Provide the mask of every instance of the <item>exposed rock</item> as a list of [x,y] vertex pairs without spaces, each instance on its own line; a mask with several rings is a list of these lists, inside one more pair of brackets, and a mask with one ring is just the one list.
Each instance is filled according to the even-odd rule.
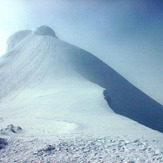
[[0,138],[0,151],[2,149],[7,145],[9,144],[7,142],[6,139]]
[[23,129],[21,127],[17,126],[15,126],[11,124],[12,125],[9,125],[5,128],[0,130],[0,133],[3,134],[13,133],[17,133],[21,131]]

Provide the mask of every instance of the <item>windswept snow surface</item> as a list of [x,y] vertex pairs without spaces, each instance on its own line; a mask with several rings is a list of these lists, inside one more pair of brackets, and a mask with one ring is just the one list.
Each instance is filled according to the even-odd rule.
[[10,49],[14,48],[14,46],[15,46],[27,36],[33,31],[29,30],[23,30],[18,32],[17,32],[8,38],[7,43],[7,50],[12,50]]
[[[91,161],[102,162],[109,161],[109,155],[115,153],[112,150],[104,154],[105,150],[104,149],[109,150],[110,141],[115,138],[117,139],[117,144],[112,145],[117,149],[119,149],[117,145],[120,140],[131,140],[144,139],[149,143],[153,140],[157,140],[156,148],[159,149],[158,156],[163,158],[163,153],[161,147],[163,143],[163,135],[157,131],[155,131],[127,118],[114,113],[105,100],[103,94],[104,88],[92,82],[83,76],[74,66],[74,55],[78,55],[80,57],[89,55],[88,53],[80,49],[62,41],[55,37],[48,35],[37,35],[33,32],[27,36],[6,54],[0,59],[0,130],[11,124],[22,127],[22,131],[16,133],[8,132],[0,134],[0,137],[6,138],[9,142],[8,147],[4,148],[0,151],[0,161],[5,162],[28,160],[32,157],[34,161],[42,160],[33,153],[40,153],[35,150],[41,150],[45,144],[40,142],[46,142],[47,145],[53,144],[60,139],[63,141],[73,140],[79,138],[84,142],[90,139],[104,139],[105,137],[112,136],[106,140],[106,147],[103,147],[105,143],[98,148],[103,148],[102,156],[93,153],[94,157],[101,157],[100,160],[96,159]],[[119,157],[134,157],[135,153],[139,160],[141,155],[137,155],[139,152],[138,150],[134,151],[133,156],[126,154],[131,152],[128,151],[128,146],[126,146],[128,153],[119,154]],[[56,155],[52,153],[48,156],[43,154],[43,161],[47,162],[45,158],[50,156],[52,162],[56,159]],[[153,159],[153,154],[149,155],[149,153],[145,151],[142,155],[148,160]],[[89,157],[78,153],[78,155],[84,156],[83,160],[75,160],[78,161],[83,161],[87,162]],[[73,162],[73,159],[67,158],[66,162]],[[154,150],[155,146],[151,145],[150,149]],[[89,155],[92,153],[93,148],[90,148]],[[57,159],[63,159],[64,156],[57,157]],[[78,149],[78,143],[74,148]],[[18,154],[12,152],[16,150]],[[69,156],[73,158],[72,153]],[[130,147],[137,149],[136,145],[135,147]],[[25,151],[25,155],[21,154]],[[111,159],[115,161],[115,157]],[[88,65],[82,65],[86,67]],[[81,150],[80,152],[85,152]]]

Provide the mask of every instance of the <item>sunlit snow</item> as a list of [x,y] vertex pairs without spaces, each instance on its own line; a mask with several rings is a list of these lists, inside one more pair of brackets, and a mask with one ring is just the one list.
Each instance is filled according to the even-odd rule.
[[[6,154],[10,153],[13,158],[18,161],[32,158],[37,160],[41,156],[35,157],[34,153],[41,149],[46,145],[40,142],[50,143],[61,138],[65,140],[73,139],[74,140],[78,138],[87,140],[93,138],[92,143],[95,138],[102,138],[110,136],[105,143],[109,143],[112,138],[116,138],[116,143],[121,140],[125,141],[130,140],[129,143],[136,139],[146,139],[147,141],[158,140],[157,147],[155,147],[161,151],[159,143],[163,144],[163,135],[132,120],[117,114],[110,108],[104,98],[103,91],[106,89],[92,82],[83,76],[72,65],[73,55],[84,55],[88,53],[57,38],[50,35],[36,35],[33,31],[25,37],[14,44],[15,42],[10,43],[9,51],[0,59],[0,105],[0,130],[11,124],[15,126],[19,126],[23,129],[18,133],[7,132],[0,135],[2,137],[8,139],[19,146],[21,141],[29,147],[29,150],[23,148],[24,152],[29,151],[24,158],[20,159],[21,153],[17,159],[11,151],[10,152],[8,146],[0,151],[7,161],[11,161],[11,157]],[[12,150],[17,149],[14,144],[10,143]],[[107,156],[107,154],[103,152],[102,150],[103,156]],[[104,144],[101,139],[100,140],[100,144]],[[53,157],[44,155],[44,158],[49,157]],[[138,148],[131,145],[133,149]],[[126,145],[126,150],[130,153]],[[110,148],[113,148],[113,143]],[[65,157],[63,153],[62,158]],[[147,156],[143,153],[144,157]],[[163,156],[160,152],[159,155]],[[76,147],[80,148],[78,145]]]

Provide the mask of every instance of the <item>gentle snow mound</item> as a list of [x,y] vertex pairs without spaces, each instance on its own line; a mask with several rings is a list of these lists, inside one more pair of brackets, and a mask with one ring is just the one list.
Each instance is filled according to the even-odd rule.
[[36,35],[47,35],[55,37],[57,37],[54,31],[52,31],[54,30],[49,27],[44,25],[45,26],[42,26],[36,29],[37,30],[33,33]]

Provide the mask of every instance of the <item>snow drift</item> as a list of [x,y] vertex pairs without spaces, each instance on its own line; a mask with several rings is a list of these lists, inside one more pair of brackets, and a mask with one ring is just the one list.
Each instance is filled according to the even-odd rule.
[[[81,49],[67,43],[57,38],[55,32],[50,28],[46,26],[42,26],[33,32],[20,32],[16,34],[16,40],[14,34],[9,44],[9,51],[0,59],[0,104],[1,116],[7,120],[0,124],[1,126],[10,124],[21,125],[25,131],[29,131],[35,135],[45,134],[64,133],[72,133],[72,131],[78,133],[93,133],[109,134],[113,133],[117,134],[129,132],[140,133],[146,129],[142,126],[128,119],[118,115],[112,111],[130,118],[153,129],[163,132],[163,107],[141,91],[135,87],[110,67],[93,55]],[[104,95],[109,105],[109,107],[104,99]],[[147,130],[148,134],[152,131]],[[131,131],[134,127],[135,131]]]

